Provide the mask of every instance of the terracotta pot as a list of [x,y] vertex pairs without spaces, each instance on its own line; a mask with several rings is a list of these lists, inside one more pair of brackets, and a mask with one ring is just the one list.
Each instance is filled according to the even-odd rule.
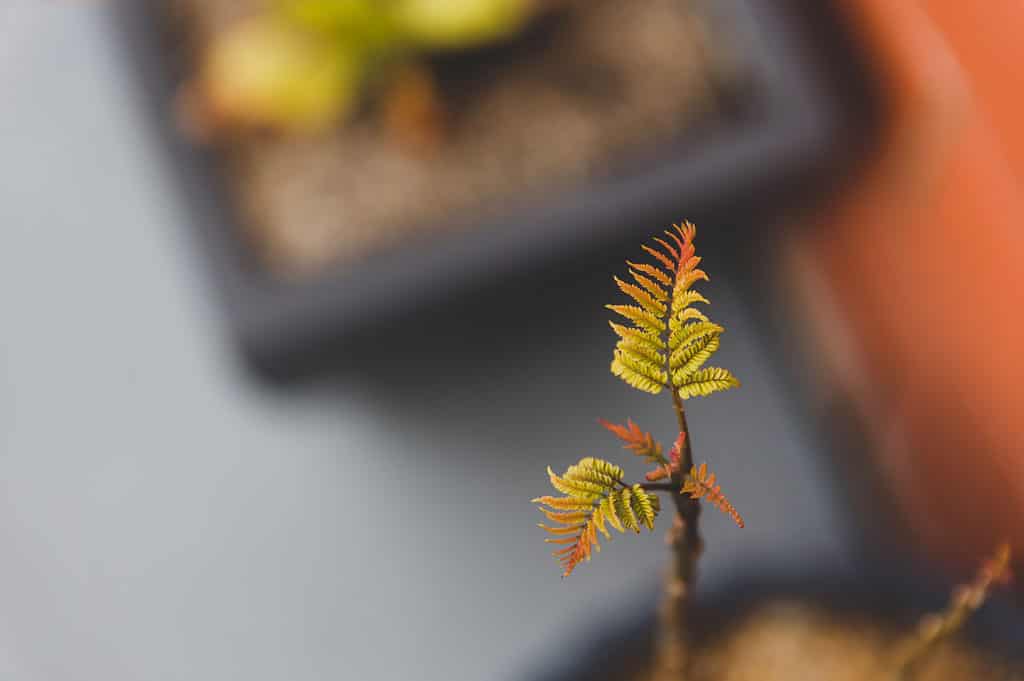
[[877,484],[904,519],[907,531],[898,541],[921,544],[950,563],[967,564],[1002,538],[1024,548],[1024,420],[1020,416],[1024,401],[1024,259],[1024,96],[1024,41],[1020,40],[1024,6],[1017,2],[966,3],[943,0],[892,3],[885,0],[860,0],[842,5],[846,18],[870,53],[882,82],[882,134],[867,163],[842,192],[809,221],[814,229],[798,230],[790,244],[789,270],[802,294],[802,305],[827,357],[832,391],[856,413],[868,437],[865,455],[874,456]]

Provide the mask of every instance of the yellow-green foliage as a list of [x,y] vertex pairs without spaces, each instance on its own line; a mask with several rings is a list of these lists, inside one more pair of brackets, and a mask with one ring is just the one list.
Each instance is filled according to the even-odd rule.
[[248,17],[216,34],[206,49],[192,91],[202,105],[200,111],[207,125],[241,128],[266,128],[296,133],[321,131],[352,115],[374,82],[385,83],[403,67],[433,52],[466,49],[504,40],[516,35],[543,5],[527,0],[272,0],[266,10]]
[[[635,303],[606,306],[627,320],[628,324],[610,323],[618,338],[610,370],[632,387],[654,394],[670,388],[679,428],[667,457],[662,445],[630,419],[623,425],[598,421],[623,442],[622,446],[655,467],[645,474],[646,483],[626,484],[622,468],[599,458],[585,457],[559,477],[548,467],[551,485],[565,496],[544,496],[532,500],[554,525],[539,525],[554,536],[545,541],[562,546],[553,552],[563,568],[563,577],[570,575],[577,565],[599,550],[598,532],[610,540],[609,526],[617,531],[652,529],[660,507],[655,492],[675,494],[680,520],[696,530],[697,501],[704,500],[727,514],[742,528],[745,522],[723,493],[706,464],[694,467],[682,400],[739,386],[738,380],[726,369],[704,365],[719,347],[723,329],[693,305],[710,302],[692,286],[707,277],[692,246],[697,229],[689,222],[666,233],[668,241],[655,237],[657,247],[641,246],[654,259],[654,263],[628,263],[631,282],[615,278],[616,285]],[[689,541],[683,553],[693,556],[700,548],[691,542],[696,531],[680,534],[673,542]]]
[[604,460],[588,457],[569,467],[561,477],[548,468],[551,485],[565,496],[560,497],[546,496],[533,499],[543,514],[557,526],[538,524],[553,535],[547,542],[564,546],[552,552],[563,568],[563,577],[569,575],[579,563],[590,558],[593,551],[599,551],[598,531],[610,540],[609,526],[621,532],[629,530],[639,533],[642,526],[653,531],[655,518],[660,510],[660,501],[654,494],[646,492],[639,484],[628,486],[623,483],[624,472],[621,468]]
[[335,37],[340,46],[397,47],[408,49],[463,49],[503,39],[519,30],[529,17],[532,10],[531,0],[276,0],[275,6],[282,15],[297,24]]
[[316,131],[331,125],[351,110],[360,87],[364,65],[359,53],[336,49],[330,41],[317,34],[309,34],[267,15],[256,15],[234,25],[216,37],[206,51],[196,86],[203,103],[203,112],[215,122],[226,121],[237,127],[286,128],[294,132]]
[[654,394],[670,386],[683,400],[739,386],[739,381],[726,369],[715,367],[702,368],[718,348],[724,328],[710,321],[694,304],[710,302],[692,287],[698,282],[709,278],[699,267],[702,258],[696,256],[693,244],[696,227],[689,222],[665,232],[671,242],[655,237],[656,247],[642,247],[659,264],[627,262],[633,283],[614,278],[618,288],[634,301],[636,305],[610,305],[606,306],[632,323],[626,326],[612,322],[611,327],[620,338],[616,346],[611,367],[611,372],[633,387]]

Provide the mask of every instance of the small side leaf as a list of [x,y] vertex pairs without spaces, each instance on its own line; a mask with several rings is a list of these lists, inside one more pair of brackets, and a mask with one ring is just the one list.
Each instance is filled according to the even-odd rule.
[[713,393],[726,390],[740,386],[740,382],[728,371],[722,368],[714,367],[708,367],[691,373],[677,388],[679,396],[684,399],[701,396],[706,396]]
[[707,464],[703,463],[700,467],[693,466],[684,482],[681,493],[689,496],[693,499],[703,499],[731,517],[741,529],[745,526],[744,520],[716,483],[716,477],[714,473],[708,474]]

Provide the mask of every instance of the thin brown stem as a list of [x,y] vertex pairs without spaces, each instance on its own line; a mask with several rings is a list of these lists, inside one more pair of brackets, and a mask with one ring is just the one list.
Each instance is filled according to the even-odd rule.
[[680,433],[686,434],[685,450],[688,455],[691,447],[689,439],[689,431],[682,399],[674,388],[671,388],[671,395]]
[[646,491],[651,492],[661,492],[678,493],[680,488],[679,485],[672,483],[651,483],[641,483],[641,488]]
[[[678,508],[684,523],[685,532],[681,547],[677,547],[677,553],[685,555],[687,564],[683,577],[688,588],[691,593],[696,583],[696,561],[702,550],[702,542],[699,532],[699,519],[701,507],[698,501],[679,495]],[[672,482],[681,488],[684,479],[694,464],[692,434],[689,430],[682,400],[677,391],[672,390],[673,403],[681,433],[685,436],[680,458],[679,470]]]
[[696,581],[696,562],[702,550],[699,528],[700,507],[697,501],[678,493],[685,476],[693,464],[692,437],[689,431],[682,399],[675,390],[670,387],[674,409],[680,432],[684,437],[679,469],[674,473],[668,486],[677,509],[676,521],[667,538],[673,550],[673,566],[666,576],[664,600],[659,615],[659,629],[657,633],[654,679],[670,678],[681,679],[686,677],[690,663],[689,638],[690,609]]

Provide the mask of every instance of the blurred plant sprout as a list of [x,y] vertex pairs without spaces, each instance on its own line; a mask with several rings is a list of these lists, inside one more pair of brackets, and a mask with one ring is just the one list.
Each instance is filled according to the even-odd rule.
[[[370,92],[415,81],[418,95],[414,100],[405,95],[399,101],[415,101],[419,110],[433,98],[429,92],[424,95],[421,59],[431,54],[479,47],[511,39],[543,10],[556,5],[549,0],[273,0],[265,10],[240,21],[217,34],[201,53],[197,76],[185,88],[186,117],[190,127],[200,133],[258,128],[287,133],[319,133],[349,118]],[[411,68],[419,75],[414,80],[400,75]]]
[[1013,578],[1011,566],[1012,551],[1009,543],[1004,542],[997,549],[992,557],[985,561],[979,569],[973,581],[955,589],[948,606],[943,612],[929,615],[922,619],[916,632],[899,647],[890,665],[900,680],[912,678],[915,667],[945,640],[960,631],[971,616],[984,605],[994,587],[1009,584]]

